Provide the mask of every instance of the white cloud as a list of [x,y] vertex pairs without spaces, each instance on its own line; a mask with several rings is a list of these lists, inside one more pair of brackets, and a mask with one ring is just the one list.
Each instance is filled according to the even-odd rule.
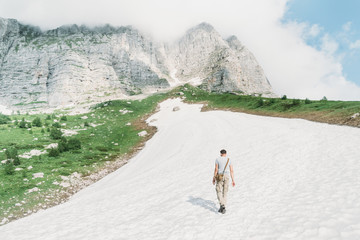
[[[306,35],[317,37],[322,27],[315,25],[307,27],[302,23],[293,23],[285,24],[281,22],[290,0],[195,0],[151,0],[75,0],[51,0],[0,0],[0,16],[16,18],[22,21],[36,25],[40,25],[43,29],[53,28],[64,24],[88,24],[93,25],[107,23],[114,25],[132,25],[147,33],[151,33],[156,39],[173,40],[179,37],[189,28],[201,22],[205,21],[213,25],[223,36],[236,35],[255,55],[264,69],[275,90],[279,95],[285,94],[291,97],[319,99],[326,95],[330,99],[355,99],[360,100],[360,87],[346,80],[342,73],[342,66],[339,60],[333,55],[337,50],[336,42],[329,37],[324,39],[321,50],[308,46],[305,42]],[[351,23],[343,28],[350,29]]]
[[338,50],[339,44],[333,39],[328,35],[330,34],[326,34],[322,37],[322,41],[321,50],[328,55],[332,56],[335,55],[336,51]]
[[345,23],[342,27],[343,31],[345,32],[349,32],[351,30],[352,22],[348,21],[350,22]]
[[312,25],[309,31],[309,35],[312,37],[314,37],[318,36],[321,31],[321,27],[317,24],[313,24],[315,25]]
[[356,41],[350,44],[350,49],[360,49],[360,40],[356,40]]

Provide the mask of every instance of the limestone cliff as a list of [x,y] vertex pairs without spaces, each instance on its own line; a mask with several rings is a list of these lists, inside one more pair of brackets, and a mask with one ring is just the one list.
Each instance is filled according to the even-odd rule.
[[12,108],[23,108],[63,106],[70,103],[79,104],[93,99],[95,95],[126,96],[148,91],[154,91],[167,88],[196,79],[200,86],[210,91],[241,91],[246,94],[255,94],[272,95],[272,89],[262,69],[251,52],[234,37],[224,40],[210,24],[203,23],[191,29],[178,42],[171,44],[158,43],[131,27],[113,27],[109,25],[92,28],[74,25],[61,27],[53,30],[43,31],[36,27],[24,25],[13,19],[0,19],[0,104]]

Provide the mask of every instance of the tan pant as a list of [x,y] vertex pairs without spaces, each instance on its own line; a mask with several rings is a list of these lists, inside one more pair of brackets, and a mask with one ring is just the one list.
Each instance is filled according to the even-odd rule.
[[216,187],[217,197],[220,205],[224,205],[225,207],[227,200],[227,194],[229,186],[229,177],[228,175],[224,175],[224,177],[222,181],[216,182]]

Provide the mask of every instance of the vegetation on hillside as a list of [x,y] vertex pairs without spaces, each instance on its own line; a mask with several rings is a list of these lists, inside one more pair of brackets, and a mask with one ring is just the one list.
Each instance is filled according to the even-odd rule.
[[210,93],[187,84],[178,90],[182,91],[188,102],[203,102],[208,105],[203,110],[221,109],[233,111],[237,111],[260,115],[291,118],[301,118],[309,120],[334,124],[346,125],[360,127],[360,117],[355,117],[353,116],[360,112],[360,101],[331,101],[324,97],[320,100],[311,100],[307,99],[303,100],[297,99],[289,99],[285,95],[280,98],[269,98],[244,95],[237,93]]
[[[111,101],[97,105],[87,114],[67,116],[60,112],[50,115],[41,114],[37,115],[26,115],[0,116],[7,123],[0,126],[0,224],[4,218],[11,220],[29,214],[33,211],[43,208],[48,205],[50,201],[61,201],[61,199],[50,199],[50,195],[59,194],[63,187],[59,185],[66,179],[77,173],[84,177],[100,170],[108,162],[113,161],[135,149],[145,138],[138,136],[139,132],[145,130],[146,126],[138,124],[139,120],[156,109],[158,102],[166,98],[167,94],[157,94],[141,101]],[[31,152],[36,153],[32,157]]]

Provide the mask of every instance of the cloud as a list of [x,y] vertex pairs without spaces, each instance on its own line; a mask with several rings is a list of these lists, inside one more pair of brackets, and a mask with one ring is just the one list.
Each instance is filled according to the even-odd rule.
[[329,36],[329,34],[325,34],[322,38],[322,42],[321,49],[324,53],[331,56],[335,54],[338,49],[339,45],[336,41]]
[[343,31],[345,32],[349,32],[351,30],[352,22],[348,21],[350,22],[345,23],[342,27]]
[[[157,40],[172,41],[180,37],[189,28],[204,21],[211,24],[225,37],[236,35],[253,52],[265,71],[276,92],[280,95],[285,94],[290,97],[319,99],[325,96],[329,99],[355,99],[360,100],[360,87],[346,80],[342,72],[342,66],[340,60],[334,55],[338,47],[330,35],[322,38],[321,48],[317,49],[306,44],[306,38],[319,36],[322,31],[321,26],[315,25],[309,26],[304,23],[293,22],[283,23],[283,19],[289,0],[199,0],[195,1],[191,0],[104,0],[100,1],[96,0],[11,0],[0,0],[0,16],[16,18],[24,22],[40,26],[44,29],[54,28],[64,24],[82,24],[95,25],[109,23],[113,25],[132,25],[142,31],[151,35]],[[350,29],[351,25],[349,22],[343,29]],[[358,46],[354,43],[354,47]]]
[[309,31],[309,35],[312,37],[314,37],[318,36],[321,31],[321,27],[317,24],[313,24],[315,25],[312,25]]
[[350,49],[360,49],[360,40],[356,40],[356,41],[350,44]]

